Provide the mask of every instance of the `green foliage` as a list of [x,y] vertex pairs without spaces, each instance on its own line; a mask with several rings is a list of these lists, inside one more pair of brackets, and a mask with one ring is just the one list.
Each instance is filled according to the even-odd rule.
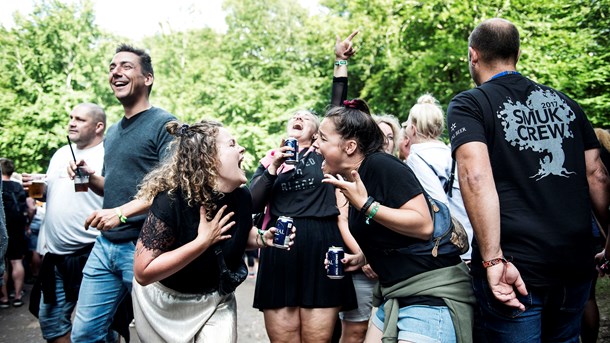
[[104,74],[103,67],[100,63],[100,51],[104,46],[99,30],[92,24],[94,20],[91,3],[85,2],[68,5],[55,1],[37,3],[31,16],[27,19],[16,17],[16,27],[10,30],[0,28],[0,43],[3,53],[0,59],[0,68],[4,74],[0,82],[0,121],[2,125],[0,140],[1,155],[14,159],[18,170],[41,171],[45,169],[52,154],[58,147],[65,144],[66,130],[69,114],[73,106],[81,102],[93,102],[102,103],[110,99],[102,78]]
[[[405,121],[410,108],[423,93],[432,93],[445,107],[454,95],[473,86],[467,67],[467,38],[473,27],[484,19],[499,16],[513,21],[521,29],[522,53],[518,69],[525,75],[564,92],[579,102],[595,126],[610,126],[608,111],[610,105],[609,0],[544,1],[506,0],[475,1],[441,0],[322,0],[327,12],[311,14],[300,6],[296,0],[224,0],[228,30],[225,34],[201,29],[150,36],[135,45],[149,49],[155,68],[155,83],[151,99],[154,105],[165,108],[187,122],[208,118],[219,120],[232,129],[247,151],[246,166],[251,172],[267,150],[278,145],[286,131],[285,122],[295,110],[306,108],[322,114],[329,103],[335,35],[346,36],[354,29],[361,30],[353,42],[358,51],[349,64],[350,97],[366,98],[375,113],[391,113]],[[98,103],[106,109],[111,124],[122,116],[122,109],[107,85],[107,66],[117,44],[125,41],[102,31],[95,25],[92,4],[86,0],[67,5],[57,0],[38,0],[33,13],[26,17],[16,17],[16,26],[11,29],[0,28],[0,68],[4,76],[0,80],[0,155],[15,159],[19,170],[43,171],[54,151],[64,144],[68,114],[74,105],[84,101]]]

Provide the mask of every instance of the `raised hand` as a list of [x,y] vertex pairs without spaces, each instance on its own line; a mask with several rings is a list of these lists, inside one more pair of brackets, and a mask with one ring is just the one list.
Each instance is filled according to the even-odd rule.
[[359,33],[358,29],[349,35],[346,39],[342,40],[338,35],[336,36],[335,53],[337,60],[347,60],[357,52],[353,48],[352,39]]
[[277,170],[285,161],[290,155],[287,151],[292,151],[292,148],[284,145],[282,140],[282,146],[271,151],[271,155],[272,161],[268,168],[269,173],[273,175],[277,174]]
[[325,174],[325,179],[322,180],[322,182],[331,184],[334,186],[345,196],[352,206],[359,210],[365,203],[368,197],[368,194],[366,189],[360,178],[359,174],[356,170],[352,170],[351,173],[352,179],[355,181],[351,182],[346,180],[340,175],[334,176],[330,174]]

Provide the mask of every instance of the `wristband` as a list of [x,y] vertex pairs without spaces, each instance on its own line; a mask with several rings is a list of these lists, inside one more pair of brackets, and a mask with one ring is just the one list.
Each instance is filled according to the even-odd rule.
[[265,241],[264,239],[264,235],[265,231],[260,229],[257,229],[258,234],[260,237],[262,245],[263,248],[268,246]]
[[374,198],[371,196],[370,195],[367,199],[367,200],[363,206],[362,207],[360,211],[361,212],[364,214],[366,214],[366,212],[374,201]]
[[505,265],[511,261],[513,259],[508,260],[504,257],[499,257],[501,258],[497,258],[486,261],[482,261],[483,266],[484,268],[488,268],[498,264],[502,263]]
[[334,62],[334,65],[337,66],[343,65],[347,66],[348,65],[347,60],[338,60]]
[[367,225],[370,224],[370,219],[372,219],[376,214],[378,210],[380,205],[379,202],[374,202],[372,206],[372,208],[368,216],[367,217],[366,221],[365,221]]
[[116,207],[118,208],[115,208],[115,212],[121,223],[126,223],[126,222],[128,218],[122,214],[120,207]]

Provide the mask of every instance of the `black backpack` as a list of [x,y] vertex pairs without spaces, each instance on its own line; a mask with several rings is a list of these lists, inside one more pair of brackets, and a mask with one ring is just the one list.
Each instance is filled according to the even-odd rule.
[[27,223],[27,206],[26,199],[27,195],[21,185],[15,182],[7,182],[3,181],[2,193],[2,197],[7,225],[12,225],[25,226]]

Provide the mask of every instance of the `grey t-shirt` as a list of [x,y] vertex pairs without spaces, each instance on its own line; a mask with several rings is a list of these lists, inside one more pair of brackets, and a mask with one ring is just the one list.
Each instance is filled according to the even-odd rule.
[[[114,208],[133,200],[139,185],[147,173],[157,166],[167,152],[168,144],[174,139],[165,129],[166,123],[177,118],[161,108],[152,107],[129,119],[124,117],[120,122],[115,124],[109,128],[105,140],[104,174],[105,178],[103,209]],[[142,215],[128,218],[127,222],[111,230],[102,232],[103,236],[112,242],[122,242],[132,240],[136,240],[146,216]]]

